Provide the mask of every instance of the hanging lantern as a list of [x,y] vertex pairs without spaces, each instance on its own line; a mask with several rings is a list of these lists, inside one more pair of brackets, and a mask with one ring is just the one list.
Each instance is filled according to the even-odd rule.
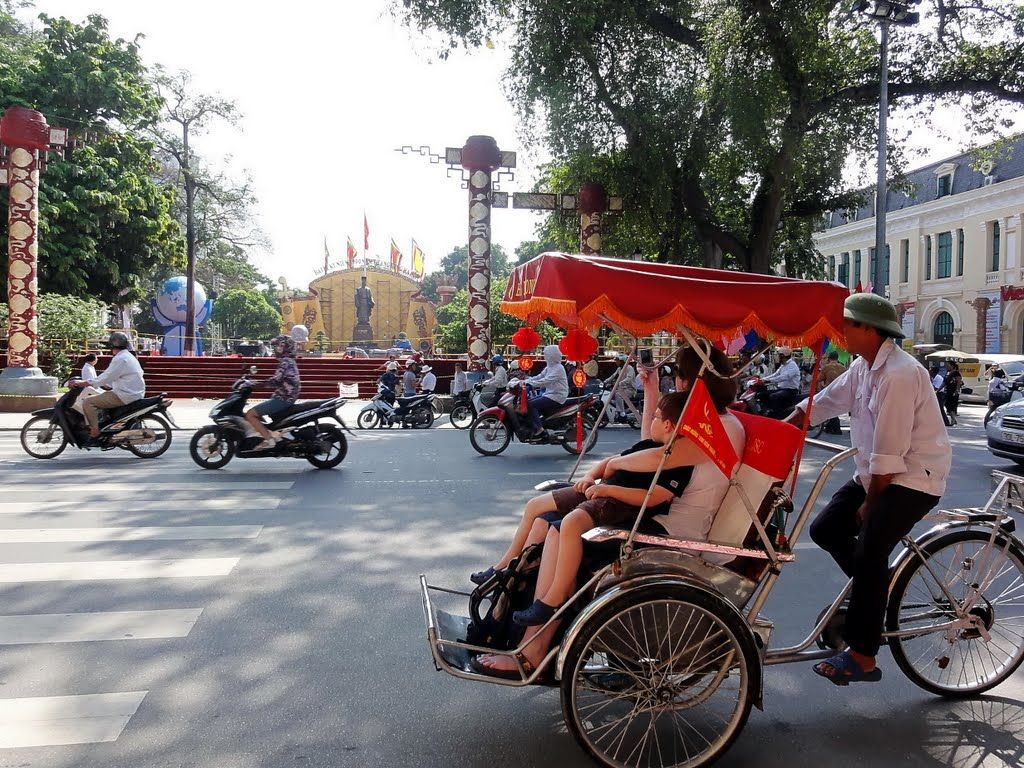
[[524,372],[528,372],[531,370],[534,361],[532,356],[528,355],[523,355],[518,358],[519,369]]
[[540,344],[541,340],[540,336],[536,331],[531,328],[525,326],[520,328],[512,335],[511,340],[514,345],[522,352],[528,352],[534,349]]
[[581,389],[584,387],[587,381],[587,376],[584,370],[578,365],[572,375],[572,380],[573,384],[576,388]]
[[577,328],[569,331],[559,342],[559,349],[568,360],[583,363],[598,349],[597,340],[583,330]]

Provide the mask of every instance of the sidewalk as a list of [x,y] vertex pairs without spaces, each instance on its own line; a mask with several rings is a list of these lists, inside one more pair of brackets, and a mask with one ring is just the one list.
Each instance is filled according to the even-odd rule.
[[[168,410],[180,431],[193,431],[209,423],[209,412],[220,400],[190,399],[173,399],[173,406]],[[19,431],[31,416],[26,413],[0,413],[0,432]],[[357,400],[350,400],[338,411],[341,417],[350,428],[355,428],[357,414],[367,401]]]

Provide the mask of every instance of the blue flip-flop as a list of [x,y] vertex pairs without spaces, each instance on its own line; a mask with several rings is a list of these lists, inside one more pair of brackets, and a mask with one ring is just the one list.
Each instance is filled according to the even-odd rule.
[[[845,686],[852,682],[879,682],[882,676],[882,670],[878,667],[866,672],[854,658],[847,652],[843,651],[815,665],[812,670],[820,676],[825,678],[837,686]],[[823,665],[828,665],[832,668],[831,672],[827,672],[823,669]]]

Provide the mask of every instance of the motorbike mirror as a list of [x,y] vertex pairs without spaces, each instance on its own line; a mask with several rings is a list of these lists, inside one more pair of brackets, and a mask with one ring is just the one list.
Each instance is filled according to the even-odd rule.
[[256,365],[250,365],[248,371],[250,374],[254,375],[256,374],[258,370]]

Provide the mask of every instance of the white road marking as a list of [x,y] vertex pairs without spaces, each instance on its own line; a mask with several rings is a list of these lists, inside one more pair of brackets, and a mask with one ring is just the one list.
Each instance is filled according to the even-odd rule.
[[[99,476],[95,482],[83,483],[80,475],[74,478],[75,482],[62,483],[53,481],[57,478],[48,477],[45,486],[45,492],[53,492],[81,494],[95,494],[107,497],[113,493],[127,493],[152,494],[158,492],[179,492],[196,493],[208,491],[221,496],[224,492],[251,491],[288,490],[294,486],[294,482],[254,481],[246,481],[222,483],[199,483],[194,481],[170,482],[111,483],[103,482]],[[6,494],[27,493],[38,496],[41,490],[38,476],[17,482],[4,480]]]
[[[247,496],[242,500],[228,496],[197,498],[183,498],[175,493],[173,500],[175,507],[187,506],[189,511],[211,511],[239,509],[244,505],[245,511],[266,510],[276,510],[283,501],[282,497],[265,496],[259,497]],[[82,501],[67,501],[35,500],[37,501],[0,501],[0,514],[36,514],[43,510],[49,513],[62,512],[84,512]],[[168,501],[164,498],[132,500],[118,507],[112,506],[109,497],[88,504],[87,511],[91,513],[112,513],[154,511],[166,511],[169,507]],[[191,496],[195,493],[191,488],[185,487],[182,492],[188,491]]]
[[21,748],[115,741],[138,708],[148,691],[133,691],[116,693],[45,697],[0,699],[0,748]]
[[202,609],[167,609],[160,610],[0,616],[0,645],[36,644],[41,643],[62,643],[132,639],[178,638],[187,636],[200,616]]
[[251,539],[257,538],[263,527],[259,525],[203,525],[196,526],[124,527],[90,528],[46,528],[24,529],[0,529],[0,544],[25,543],[89,542],[134,541],[147,540]]
[[12,583],[58,581],[83,581],[161,578],[194,578],[224,576],[230,573],[239,560],[238,556],[226,558],[201,558],[154,560],[88,561],[0,564],[0,583]]

